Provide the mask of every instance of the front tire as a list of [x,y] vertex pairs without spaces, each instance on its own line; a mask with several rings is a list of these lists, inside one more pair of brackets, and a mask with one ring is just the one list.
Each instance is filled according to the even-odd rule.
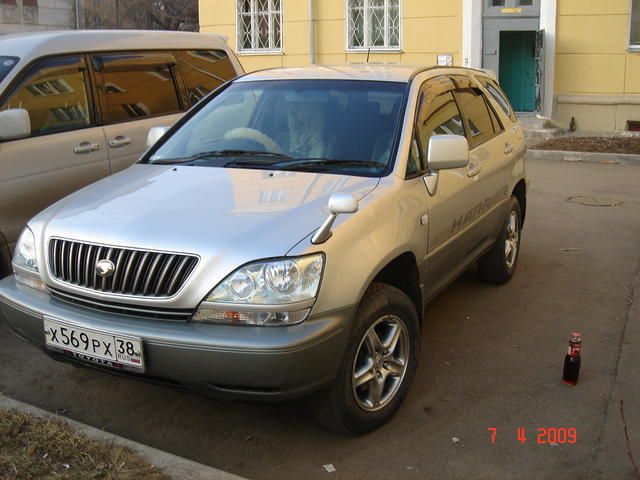
[[320,423],[335,430],[358,434],[364,434],[379,427],[392,417],[402,402],[415,375],[420,351],[420,331],[417,311],[412,301],[398,288],[375,282],[367,291],[358,309],[352,332],[339,373],[331,386],[313,399],[311,405],[314,415]]
[[513,275],[515,271],[520,250],[521,229],[522,221],[521,209],[518,201],[516,197],[511,197],[508,212],[500,234],[496,242],[491,250],[481,257],[478,263],[480,275],[485,282],[496,284],[503,284],[509,281]]

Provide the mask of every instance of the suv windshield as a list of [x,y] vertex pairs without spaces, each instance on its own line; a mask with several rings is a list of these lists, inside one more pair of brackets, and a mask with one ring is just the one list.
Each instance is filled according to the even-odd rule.
[[406,84],[393,82],[328,80],[273,80],[234,83],[214,98],[183,125],[150,159],[150,163],[167,164],[176,163],[201,166],[330,172],[367,176],[378,176],[387,170],[393,159],[395,134],[404,110],[404,96]]
[[0,55],[0,82],[2,81],[18,62],[20,58],[14,57],[4,56]]

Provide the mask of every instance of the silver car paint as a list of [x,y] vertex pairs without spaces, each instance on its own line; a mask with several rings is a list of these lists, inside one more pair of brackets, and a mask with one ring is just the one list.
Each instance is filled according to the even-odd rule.
[[[505,217],[507,203],[517,183],[526,179],[522,131],[499,108],[495,109],[506,128],[496,142],[484,144],[470,151],[471,162],[482,167],[480,174],[469,175],[469,167],[440,172],[438,191],[430,195],[423,177],[405,180],[418,92],[424,80],[445,73],[474,72],[458,69],[435,69],[420,73],[413,79],[403,122],[403,133],[392,173],[380,179],[309,173],[279,173],[266,171],[143,165],[136,165],[79,192],[48,208],[29,223],[35,234],[44,281],[70,292],[81,289],[54,281],[46,271],[46,244],[54,236],[121,246],[199,254],[201,261],[182,291],[170,299],[125,299],[129,303],[194,308],[217,283],[242,264],[256,259],[323,252],[327,258],[320,290],[309,319],[294,327],[261,328],[206,326],[190,324],[161,328],[157,322],[126,320],[93,313],[78,314],[81,309],[46,301],[39,293],[37,302],[11,278],[0,282],[0,306],[15,330],[41,345],[42,337],[40,316],[43,302],[59,316],[84,325],[108,327],[141,337],[145,344],[173,345],[175,350],[165,350],[166,360],[186,361],[181,352],[186,338],[170,336],[168,329],[196,334],[198,344],[186,342],[188,348],[207,351],[210,362],[223,361],[222,353],[231,346],[236,351],[275,353],[264,340],[280,334],[285,342],[292,332],[308,332],[309,338],[298,338],[289,348],[280,343],[279,348],[305,352],[322,343],[327,348],[291,359],[302,364],[288,363],[288,376],[278,386],[318,385],[335,374],[339,365],[331,355],[341,357],[355,309],[371,282],[383,268],[400,255],[410,255],[418,266],[422,303],[432,298],[496,240]],[[310,238],[326,217],[328,196],[335,191],[354,193],[360,201],[358,213],[339,216],[333,227],[333,235],[326,243],[314,245]],[[284,205],[264,210],[256,200],[261,189],[271,188],[282,181],[298,193]],[[272,372],[257,361],[242,364],[257,374],[249,378],[242,369],[229,366],[238,377],[258,388]],[[474,210],[473,219],[458,228],[452,228],[453,221],[479,203],[488,207]],[[180,381],[183,364],[152,373]],[[200,375],[191,373],[186,381],[201,383],[216,382],[205,368]],[[325,367],[305,375],[309,358]],[[516,146],[512,154],[494,154],[504,143]],[[114,299],[113,295],[82,291],[85,296]],[[203,356],[189,360],[199,369]],[[323,335],[309,333],[320,327]],[[24,309],[35,311],[29,317]],[[283,375],[280,365],[276,377]],[[495,200],[482,204],[487,197]],[[251,81],[251,74],[241,81]]]

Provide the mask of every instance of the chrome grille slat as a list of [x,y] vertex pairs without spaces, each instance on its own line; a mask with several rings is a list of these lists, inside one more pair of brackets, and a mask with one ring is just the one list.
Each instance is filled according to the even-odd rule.
[[50,243],[50,257],[52,260],[52,266],[51,264],[52,271],[57,273],[58,264],[57,255],[57,251],[58,241],[59,240],[55,239]]
[[158,294],[161,290],[163,286],[167,283],[167,279],[169,278],[169,273],[174,265],[177,259],[177,255],[170,255],[167,260],[158,276],[158,280],[156,286],[154,290],[154,295],[158,297]]
[[147,296],[150,288],[152,284],[156,278],[156,272],[160,264],[164,259],[165,255],[159,254],[160,255],[155,255],[155,257],[150,265],[143,287],[142,286],[143,295]]
[[84,275],[82,286],[88,286],[89,284],[89,280],[92,269],[91,266],[91,259],[93,255],[94,246],[93,245],[89,245],[87,251],[85,263],[85,277]]
[[[49,244],[49,269],[52,276],[59,281],[101,292],[136,296],[165,298],[175,295],[182,287],[198,262],[198,258],[192,255],[188,255],[137,250],[124,248],[98,245],[53,238]],[[98,260],[110,260],[116,266],[113,275],[109,277],[100,277],[97,273],[95,266]]]
[[115,263],[116,269],[113,276],[112,287],[113,292],[117,293],[122,291],[122,285],[121,280],[122,274],[124,267],[124,259],[127,251],[121,249],[118,253]]

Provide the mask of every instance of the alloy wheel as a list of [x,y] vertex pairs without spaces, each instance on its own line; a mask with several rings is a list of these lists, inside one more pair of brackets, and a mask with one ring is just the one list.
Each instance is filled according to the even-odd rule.
[[353,392],[357,403],[364,411],[376,411],[386,406],[395,396],[399,390],[405,375],[409,361],[410,344],[408,331],[403,321],[395,315],[387,315],[379,319],[371,325],[360,342],[353,367],[352,380]]
[[507,269],[511,270],[516,260],[519,246],[519,222],[518,213],[514,210],[510,212],[510,214],[506,226],[506,234],[504,250],[505,254],[504,256]]

